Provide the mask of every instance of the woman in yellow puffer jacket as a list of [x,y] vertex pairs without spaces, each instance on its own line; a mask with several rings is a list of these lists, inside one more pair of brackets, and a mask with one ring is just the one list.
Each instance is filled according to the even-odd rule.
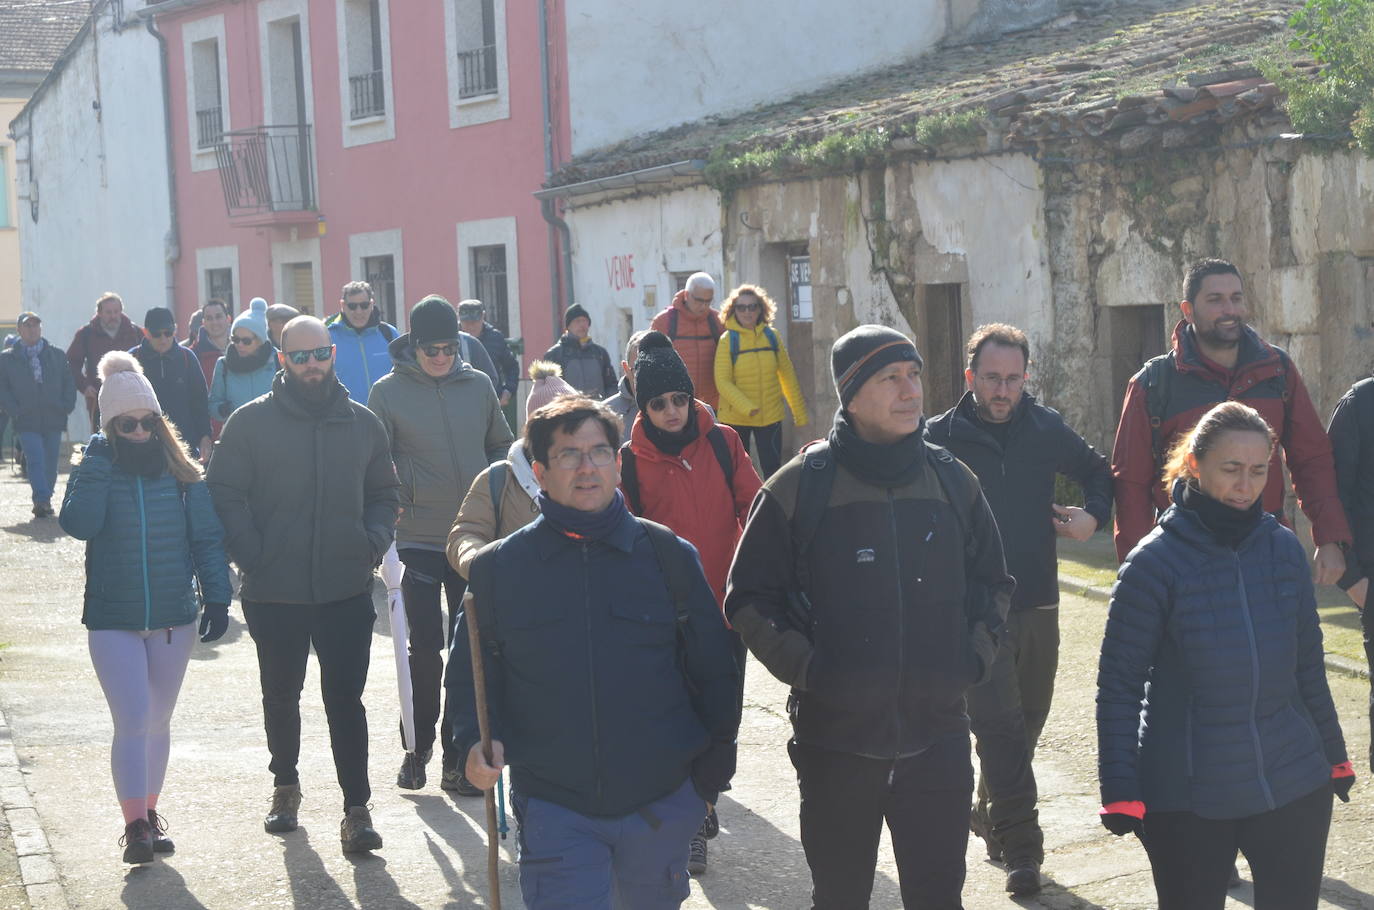
[[776,306],[762,287],[746,284],[735,288],[724,305],[721,313],[726,330],[719,339],[714,365],[714,374],[720,399],[718,419],[736,430],[747,451],[752,437],[757,441],[760,474],[766,479],[781,466],[781,426],[784,396],[790,407],[797,427],[807,425],[809,418],[793,365],[779,336],[769,325],[776,312]]

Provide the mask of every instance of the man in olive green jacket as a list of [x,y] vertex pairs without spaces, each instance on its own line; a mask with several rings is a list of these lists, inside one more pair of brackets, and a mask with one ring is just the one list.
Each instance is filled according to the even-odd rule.
[[[394,370],[374,383],[366,401],[388,431],[392,456],[401,482],[402,514],[397,526],[397,552],[406,569],[402,584],[409,630],[409,649],[416,736],[413,752],[405,754],[396,783],[403,789],[422,789],[440,715],[440,689],[443,676],[444,618],[440,600],[441,591],[447,593],[449,615],[457,614],[467,583],[446,561],[445,546],[454,518],[474,478],[492,462],[504,458],[513,438],[489,378],[461,358],[458,316],[448,301],[430,296],[415,306],[410,317],[410,333],[396,338],[389,347]],[[462,777],[457,755],[450,755],[448,710],[440,727],[443,754],[441,787],[469,795],[480,795]]]

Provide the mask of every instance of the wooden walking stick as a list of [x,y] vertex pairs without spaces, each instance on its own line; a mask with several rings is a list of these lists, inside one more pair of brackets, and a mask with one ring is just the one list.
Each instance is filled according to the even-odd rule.
[[[480,631],[472,592],[468,591],[464,597],[464,612],[467,625],[474,682],[474,692],[477,718],[483,756],[489,767],[493,762],[492,742],[490,732]],[[488,844],[487,870],[492,909],[501,910],[499,870],[499,841],[496,800],[496,787],[491,787],[484,792]]]

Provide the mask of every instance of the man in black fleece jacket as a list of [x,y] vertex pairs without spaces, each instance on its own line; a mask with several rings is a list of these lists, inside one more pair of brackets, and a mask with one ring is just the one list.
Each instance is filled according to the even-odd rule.
[[[756,497],[728,579],[726,609],[730,622],[765,668],[793,687],[789,705],[794,734],[789,749],[801,790],[801,838],[812,874],[814,910],[861,910],[868,906],[883,820],[891,832],[905,907],[958,908],[964,879],[969,807],[973,781],[964,693],[990,671],[1014,582],[1007,574],[994,519],[970,471],[922,440],[921,358],[908,338],[889,327],[861,326],[838,340],[831,351],[832,371],[841,406],[827,442],[809,448],[771,477]],[[808,476],[829,472],[833,482],[815,529],[798,527],[799,491],[815,490]],[[801,615],[788,605],[805,593],[811,607]]]
[[[1024,393],[1030,345],[1024,332],[1003,323],[979,327],[968,341],[965,377],[970,389],[953,409],[927,422],[926,439],[949,450],[976,474],[999,526],[1008,569],[1018,582],[991,680],[968,693],[968,708],[982,770],[971,826],[984,838],[990,858],[1004,861],[1008,870],[1007,890],[1019,896],[1040,890],[1039,864],[1043,862],[1043,835],[1038,823],[1036,784],[1030,761],[1051,707],[1059,644],[1058,613],[1057,537],[1084,540],[1110,520],[1112,485],[1109,462],[1065,423],[1058,413]],[[1084,508],[1055,504],[1055,477],[1062,474],[1082,487]]]

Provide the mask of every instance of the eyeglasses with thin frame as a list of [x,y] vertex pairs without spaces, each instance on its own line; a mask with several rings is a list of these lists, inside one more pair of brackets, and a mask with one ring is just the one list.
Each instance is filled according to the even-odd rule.
[[364,310],[371,307],[373,305],[373,301],[369,299],[369,300],[359,303],[349,302],[345,302],[345,306],[350,310],[355,311]]
[[449,343],[447,344],[420,345],[420,347],[427,357],[433,358],[444,357],[451,357],[456,356],[459,346],[455,343]]
[[148,331],[149,338],[171,338],[175,334],[174,329],[163,329],[159,330],[152,330]]
[[1025,375],[1014,374],[1003,377],[995,374],[982,374],[978,376],[979,381],[991,387],[1005,387],[1012,390],[1025,382]]
[[135,418],[127,416],[118,417],[113,422],[116,430],[123,434],[132,434],[139,427],[150,433],[155,432],[160,422],[160,415],[148,415],[141,418]]
[[602,444],[585,451],[573,448],[562,449],[552,456],[553,462],[562,470],[573,471],[579,469],[585,461],[598,468],[607,466],[615,460],[616,450],[609,445]]
[[656,412],[660,412],[666,409],[670,402],[673,408],[685,408],[691,400],[691,396],[684,392],[673,392],[655,397],[648,402],[649,409]]
[[253,336],[235,336],[230,339],[232,343],[239,346],[247,346],[256,342],[258,340]]
[[312,357],[317,361],[322,362],[328,361],[332,355],[334,348],[333,344],[325,346],[297,351],[283,352],[289,361],[296,365],[303,365],[309,362]]

